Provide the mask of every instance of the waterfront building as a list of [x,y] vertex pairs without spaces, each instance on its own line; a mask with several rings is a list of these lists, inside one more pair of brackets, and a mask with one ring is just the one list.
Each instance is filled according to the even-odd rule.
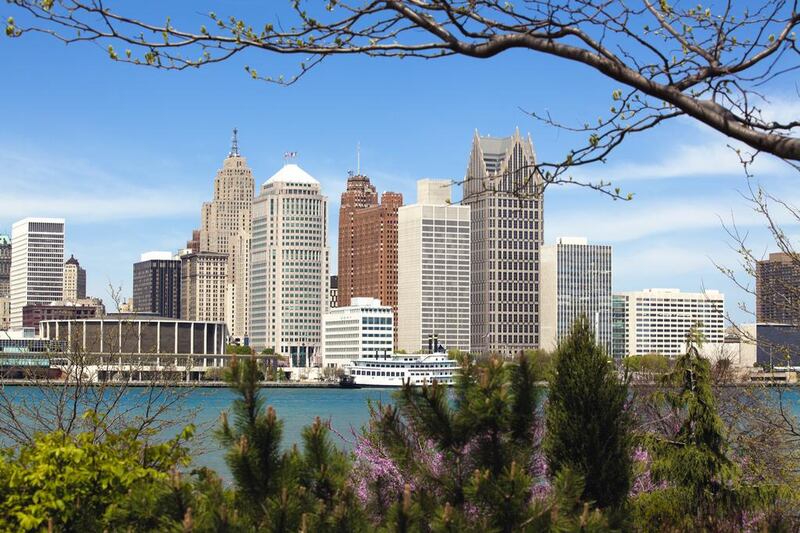
[[595,334],[596,341],[610,355],[612,348],[612,251],[609,245],[588,244],[587,238],[560,237],[554,245],[542,246],[540,253],[540,347],[551,352],[569,333],[574,322],[581,316],[586,317]]
[[52,364],[68,372],[76,372],[73,354],[78,353],[85,355],[86,366],[79,369],[88,381],[141,381],[156,380],[179,381],[194,381],[203,379],[208,371],[220,369],[229,365],[231,355],[224,354],[228,331],[224,322],[204,321],[188,321],[162,317],[120,314],[111,314],[101,317],[73,320],[45,320],[40,323],[42,339],[59,343],[63,351],[50,354]]
[[11,239],[8,235],[0,234],[0,298],[8,299],[9,296],[10,286],[11,250],[12,250]]
[[[242,338],[248,335],[249,262],[252,215],[251,211],[254,193],[254,178],[245,158],[239,152],[237,130],[234,129],[231,149],[222,166],[215,176],[213,200],[202,205],[201,226],[186,245],[193,253],[208,252],[226,254],[225,287],[225,297],[219,304],[224,307],[222,312],[230,331],[233,336]],[[216,310],[212,315],[217,316]]]
[[225,301],[228,284],[226,274],[229,263],[227,254],[211,252],[188,253],[181,257],[181,316],[183,320],[216,322],[225,321]]
[[263,184],[260,193],[253,204],[250,293],[250,340],[258,352],[267,347],[288,358],[292,367],[307,367],[317,362],[320,348],[322,315],[327,312],[329,299],[329,254],[327,230],[327,197],[322,195],[320,183],[296,164],[286,164]]
[[398,209],[403,203],[402,194],[393,192],[383,192],[379,203],[376,189],[367,176],[359,173],[348,178],[346,191],[342,193],[339,215],[338,268],[339,285],[338,306],[349,306],[354,297],[369,297],[378,299],[385,305],[391,306],[396,317],[398,292],[398,266],[397,231]]
[[11,316],[10,311],[10,299],[7,297],[0,297],[0,331],[5,331],[10,329],[10,320]]
[[86,271],[80,265],[79,261],[72,254],[69,259],[65,262],[64,266],[63,281],[64,279],[63,299],[67,301],[73,300],[86,299]]
[[499,138],[480,135],[475,131],[465,179],[463,204],[471,208],[471,308],[472,350],[481,353],[498,353],[509,357],[520,350],[539,347],[539,252],[543,239],[543,191],[541,174],[535,169],[536,157],[531,139],[522,137],[517,129],[512,136]]
[[682,292],[677,289],[658,289],[654,288],[635,292],[626,292],[615,295],[614,320],[625,324],[626,333],[624,341],[617,339],[617,353],[622,353],[621,346],[625,346],[624,356],[657,353],[672,357],[685,353],[687,346],[687,337],[693,327],[704,336],[704,344],[713,345],[724,343],[724,294],[714,290],[707,290],[703,292]]
[[329,293],[330,296],[329,301],[329,307],[330,309],[338,307],[338,276],[333,274],[330,278]]
[[445,349],[470,350],[470,206],[451,204],[451,181],[423,179],[417,182],[417,203],[400,207],[398,211],[398,347],[410,353],[428,349],[429,340],[435,337]]
[[44,320],[65,320],[89,318],[102,316],[106,313],[102,300],[95,298],[85,298],[83,299],[76,299],[53,302],[45,304],[40,303],[26,305],[23,309],[23,328],[28,328],[32,329],[38,335],[40,322]]
[[27,218],[12,224],[12,258],[10,272],[10,302],[11,328],[18,329],[23,327],[23,309],[25,305],[46,303],[63,300],[63,275],[65,224],[64,218]]
[[180,318],[181,314],[181,261],[173,257],[172,253],[155,251],[142,254],[139,262],[133,264],[133,307],[135,312],[152,314],[163,317]]
[[323,316],[322,366],[326,368],[342,368],[354,360],[379,355],[390,355],[394,353],[394,344],[393,309],[389,306],[382,305],[379,299],[357,297],[351,299],[351,305],[333,308]]
[[757,261],[756,266],[756,323],[768,323],[800,325],[800,262],[797,257],[783,252],[769,254],[768,260]]
[[611,354],[616,359],[625,358],[628,354],[628,340],[629,330],[628,307],[628,296],[624,294],[612,294],[612,345]]

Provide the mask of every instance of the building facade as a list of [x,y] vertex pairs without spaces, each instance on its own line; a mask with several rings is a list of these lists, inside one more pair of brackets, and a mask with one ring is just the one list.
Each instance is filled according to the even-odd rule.
[[512,136],[501,138],[481,136],[475,133],[465,178],[463,204],[471,208],[472,226],[471,244],[472,248],[471,275],[472,350],[481,353],[496,353],[509,356],[520,350],[539,346],[539,252],[543,239],[543,214],[542,179],[535,167],[536,158],[530,137],[524,139],[517,129]]
[[101,300],[94,298],[89,299],[69,300],[47,303],[49,304],[32,304],[26,305],[23,309],[23,328],[32,328],[38,335],[40,322],[47,320],[68,320],[90,318],[103,316],[105,313],[105,308]]
[[338,307],[338,277],[339,276],[335,275],[330,276],[329,295],[329,307],[330,309]]
[[351,299],[351,305],[332,309],[323,316],[322,366],[326,368],[342,368],[351,361],[358,358],[390,355],[394,353],[394,344],[393,309],[389,306],[383,306],[378,299],[357,297]]
[[347,190],[342,194],[339,216],[338,270],[339,282],[338,301],[340,306],[349,306],[353,297],[374,297],[392,308],[396,318],[397,311],[398,259],[397,240],[398,209],[403,203],[402,194],[387,191],[381,195],[379,203],[375,186],[371,184],[369,178],[363,175],[351,175],[347,181]]
[[86,299],[86,271],[80,265],[78,260],[72,254],[69,259],[65,262],[64,267],[63,280],[64,278],[63,299],[67,301],[82,299]]
[[12,248],[11,243],[11,237],[0,233],[0,298],[8,299],[9,295],[10,287],[11,252]]
[[624,294],[612,294],[612,349],[611,354],[616,359],[625,358],[628,354],[629,318],[628,313],[628,296]]
[[470,351],[470,206],[451,204],[451,180],[420,180],[417,185],[417,203],[398,208],[398,292],[398,347],[410,353],[428,349],[429,339],[435,337],[445,349]]
[[618,354],[622,353],[622,346],[625,347],[623,356],[657,353],[672,357],[685,353],[687,346],[687,337],[693,328],[703,335],[705,344],[712,345],[723,344],[725,335],[724,326],[724,295],[712,289],[697,293],[683,292],[677,289],[645,289],[641,291],[621,293],[615,296],[614,320],[619,324],[625,324],[626,333],[624,341],[618,336],[614,343]]
[[27,218],[12,224],[12,258],[10,272],[10,300],[11,328],[18,329],[23,327],[23,307],[29,304],[43,304],[63,300],[63,278],[65,223],[63,218]]
[[595,334],[596,341],[609,355],[612,350],[612,246],[591,244],[584,238],[561,237],[556,244],[541,247],[540,255],[540,347],[551,352],[569,333],[574,322],[582,316],[587,319]]
[[210,252],[191,253],[181,256],[181,316],[182,320],[220,322],[225,321],[225,308],[224,303],[226,296],[227,281],[226,274],[229,263],[227,254]]
[[283,168],[265,182],[253,204],[250,292],[250,343],[259,351],[265,348],[273,348],[277,353],[288,357],[292,367],[307,367],[317,363],[320,355],[322,315],[327,312],[329,300],[329,254],[327,230],[327,198],[322,195],[320,183],[296,164],[285,164]]
[[791,255],[782,253],[770,253],[768,259],[756,262],[756,323],[762,323],[787,324],[800,325],[800,261]]
[[222,312],[231,334],[237,337],[246,337],[248,333],[249,264],[252,215],[251,211],[254,194],[254,178],[245,158],[239,152],[237,132],[235,129],[231,149],[223,164],[222,169],[218,170],[214,180],[214,193],[212,201],[202,204],[201,227],[193,236],[187,247],[194,252],[209,252],[226,254],[227,260],[225,275],[225,298],[219,304],[224,307]]
[[148,252],[141,255],[140,262],[133,264],[133,304],[134,312],[152,314],[163,317],[180,319],[181,313],[181,260],[173,258],[171,252]]
[[8,297],[0,297],[0,331],[5,331],[9,329],[11,325],[10,300]]

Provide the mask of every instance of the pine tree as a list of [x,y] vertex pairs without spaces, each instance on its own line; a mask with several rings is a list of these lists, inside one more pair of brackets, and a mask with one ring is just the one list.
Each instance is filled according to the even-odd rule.
[[546,413],[546,431],[544,439],[544,448],[550,471],[554,475],[567,468],[584,478],[583,500],[593,502],[601,508],[619,508],[625,501],[632,482],[632,452],[631,419],[626,410],[628,395],[627,383],[620,379],[614,367],[601,347],[597,345],[587,320],[583,316],[574,324],[568,337],[561,342],[555,354],[555,365],[551,378]]

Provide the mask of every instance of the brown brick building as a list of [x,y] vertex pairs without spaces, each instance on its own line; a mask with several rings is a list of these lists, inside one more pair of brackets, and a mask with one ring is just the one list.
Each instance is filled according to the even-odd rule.
[[393,192],[384,192],[379,201],[375,186],[371,184],[369,178],[363,175],[352,175],[348,178],[346,191],[342,194],[339,218],[338,299],[337,305],[341,307],[350,305],[352,297],[370,297],[380,299],[382,304],[392,306],[394,312],[395,338],[397,330],[397,283],[398,209],[403,203],[402,194]]
[[756,267],[756,323],[763,323],[800,324],[800,264],[796,258],[784,253],[770,253],[768,260],[758,261]]

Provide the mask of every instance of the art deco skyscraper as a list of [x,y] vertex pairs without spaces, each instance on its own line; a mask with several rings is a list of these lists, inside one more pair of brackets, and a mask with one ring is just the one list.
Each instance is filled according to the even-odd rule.
[[224,302],[219,302],[224,308],[223,314],[229,330],[233,336],[244,337],[248,335],[249,261],[249,252],[252,216],[251,212],[254,193],[254,181],[251,169],[247,165],[246,159],[239,154],[237,130],[234,130],[231,150],[223,162],[223,167],[217,172],[214,182],[214,193],[213,200],[202,205],[201,226],[198,233],[193,235],[190,248],[195,252],[209,252],[227,254]]
[[530,137],[524,139],[517,129],[512,136],[501,138],[481,136],[475,132],[465,180],[463,204],[471,207],[471,280],[472,350],[482,353],[496,353],[511,355],[520,350],[539,346],[539,251],[543,238],[543,217],[542,178],[534,166],[536,158]]
[[10,274],[10,299],[11,329],[19,329],[23,327],[23,307],[28,304],[46,304],[63,299],[63,277],[65,222],[62,218],[27,218],[12,224],[12,256]]
[[288,357],[293,368],[311,366],[321,347],[321,316],[328,311],[329,287],[329,250],[327,242],[327,198],[323,196],[319,182],[295,164],[287,164],[262,185],[260,194],[253,202],[250,291],[250,343],[259,351],[265,348],[274,348],[275,352]]
[[339,279],[338,306],[349,306],[353,297],[370,297],[380,300],[383,305],[391,306],[395,315],[395,333],[397,325],[398,274],[397,270],[398,252],[398,209],[403,203],[402,195],[394,192],[383,193],[379,204],[375,187],[370,182],[369,178],[363,175],[351,175],[347,181],[347,190],[342,194],[339,216],[339,253],[338,273]]
[[6,235],[0,234],[0,298],[9,298],[10,278],[11,254],[12,247],[11,244],[11,238]]
[[86,270],[81,267],[79,261],[72,255],[64,265],[64,278],[63,299],[67,301],[72,301],[86,298]]

